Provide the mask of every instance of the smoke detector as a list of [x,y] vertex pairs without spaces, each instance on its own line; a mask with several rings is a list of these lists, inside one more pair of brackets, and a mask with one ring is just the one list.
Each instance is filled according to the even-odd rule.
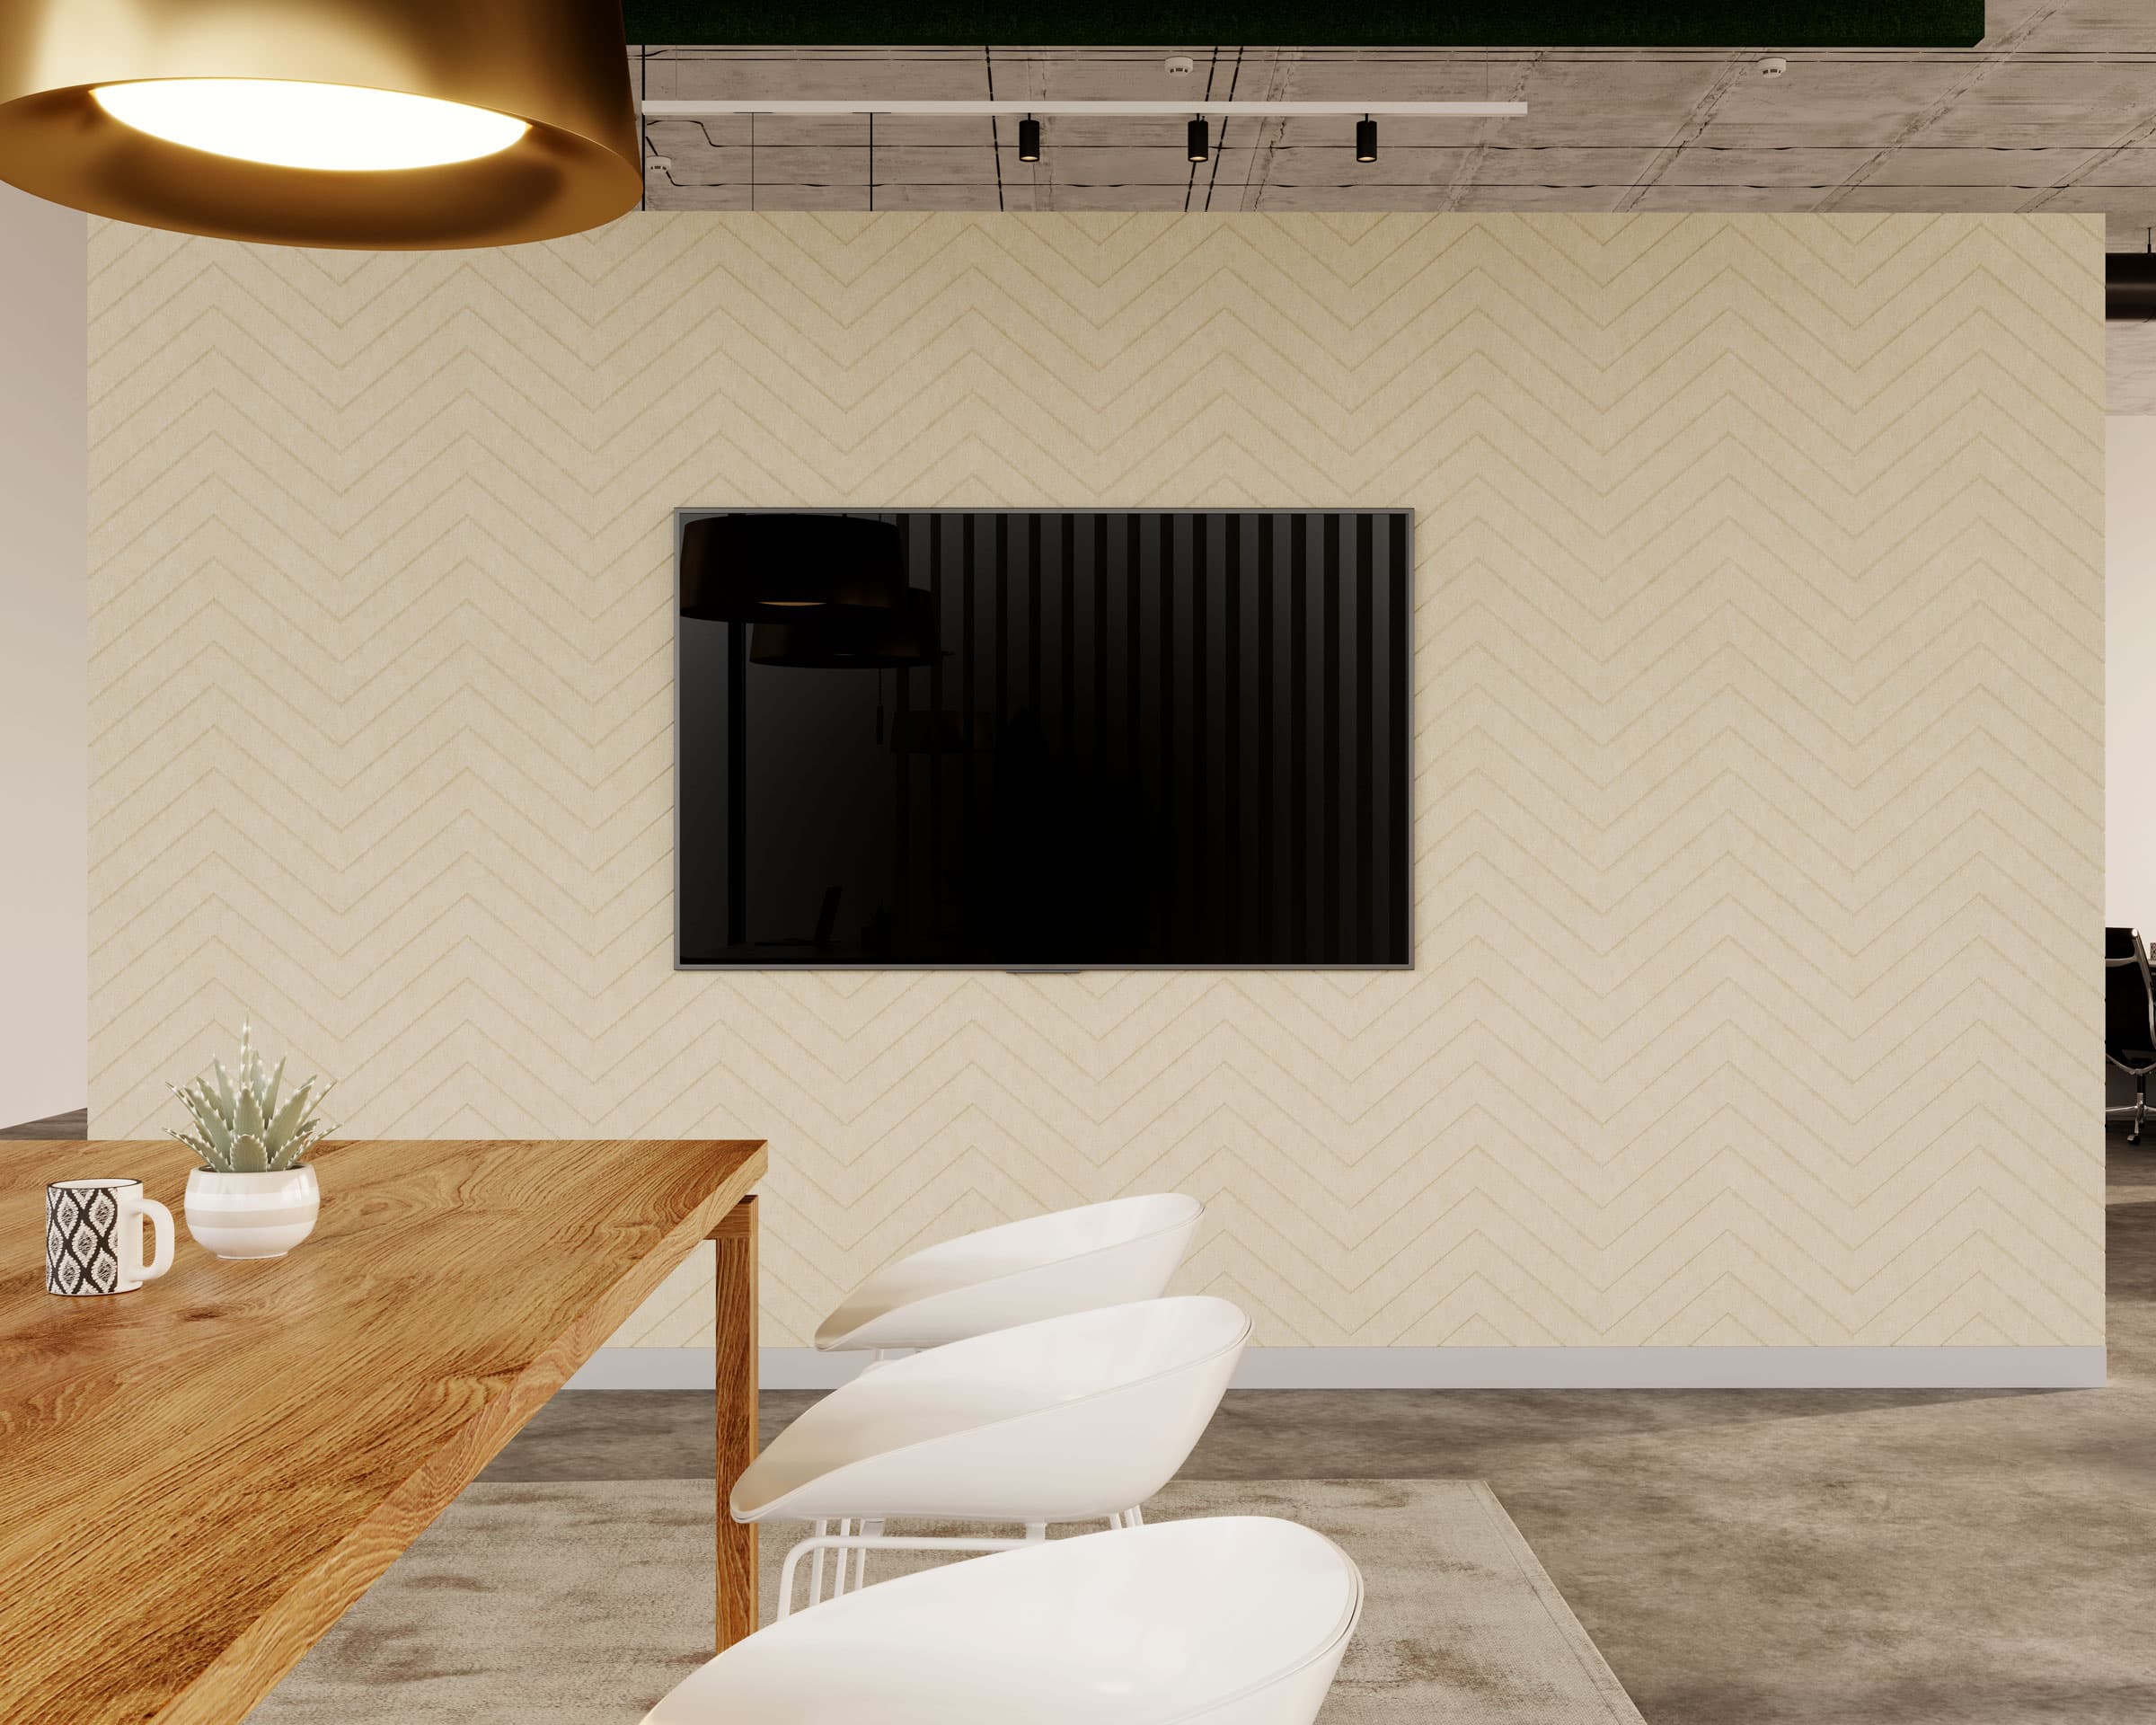
[[1177,78],[1188,77],[1193,75],[1195,68],[1194,60],[1186,55],[1168,58],[1163,65],[1167,76]]
[[1783,57],[1769,57],[1762,59],[1758,64],[1759,74],[1764,79],[1778,79],[1785,75],[1788,70],[1788,60]]

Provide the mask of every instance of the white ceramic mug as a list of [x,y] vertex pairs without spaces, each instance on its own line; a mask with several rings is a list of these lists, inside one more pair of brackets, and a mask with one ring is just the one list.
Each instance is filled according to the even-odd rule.
[[[118,1177],[69,1180],[48,1184],[47,1287],[49,1293],[66,1296],[91,1296],[131,1291],[171,1269],[174,1249],[173,1218],[167,1206],[146,1197],[138,1179]],[[155,1253],[149,1263],[143,1261],[143,1225],[147,1222],[155,1234]]]

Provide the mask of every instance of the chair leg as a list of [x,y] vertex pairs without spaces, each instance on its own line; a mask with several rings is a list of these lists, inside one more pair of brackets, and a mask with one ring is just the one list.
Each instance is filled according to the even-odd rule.
[[2145,1073],[2136,1076],[2136,1100],[2134,1123],[2128,1137],[2128,1143],[2138,1143],[2145,1119],[2147,1076]]
[[[835,1599],[846,1593],[849,1560],[845,1551],[842,1546],[838,1553],[832,1589],[829,1597]],[[836,1535],[843,1540],[853,1535],[855,1526],[852,1517],[838,1519],[835,1528]]]
[[[870,1547],[864,1544],[857,1552],[852,1590],[858,1591],[866,1586],[866,1571]],[[879,1539],[883,1535],[885,1525],[883,1518],[865,1518],[862,1524],[862,1533],[866,1539]]]
[[[825,1548],[819,1545],[815,1548],[808,1592],[808,1604],[813,1606],[821,1600],[825,1565]],[[813,1525],[814,1530],[812,1537],[822,1539],[828,1534],[829,1526],[827,1519],[818,1519]],[[780,1615],[787,1615],[791,1609],[791,1597],[782,1601]]]

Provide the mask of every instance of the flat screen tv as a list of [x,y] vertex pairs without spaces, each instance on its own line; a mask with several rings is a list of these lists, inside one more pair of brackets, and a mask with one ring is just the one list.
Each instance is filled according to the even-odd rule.
[[677,962],[682,968],[1286,969],[1405,968],[1410,964],[1410,515],[1409,511],[684,511],[677,512]]

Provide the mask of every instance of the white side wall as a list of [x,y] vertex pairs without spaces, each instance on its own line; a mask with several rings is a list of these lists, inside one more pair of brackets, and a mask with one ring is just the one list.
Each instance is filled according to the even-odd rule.
[[2106,686],[2107,861],[2107,924],[2138,926],[2145,935],[2156,934],[2156,416],[2107,420]]
[[86,217],[0,185],[0,1126],[84,1106],[87,1094],[87,924],[86,636],[87,345]]

